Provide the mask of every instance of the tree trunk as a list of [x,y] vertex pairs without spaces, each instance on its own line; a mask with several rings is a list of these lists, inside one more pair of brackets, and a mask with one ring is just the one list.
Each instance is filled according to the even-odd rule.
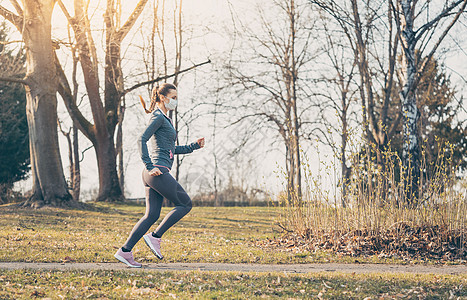
[[37,207],[44,205],[62,206],[72,203],[72,198],[68,191],[63,171],[59,150],[57,126],[57,82],[53,49],[51,37],[51,17],[55,1],[51,0],[42,0],[38,1],[24,1],[24,19],[28,21],[24,23],[23,38],[26,46],[27,62],[26,88],[27,100],[27,115],[29,131],[32,176],[33,180],[33,196],[23,205]]
[[98,137],[99,142],[95,144],[95,149],[97,158],[99,178],[99,192],[96,201],[115,201],[124,200],[124,198],[120,188],[120,185],[116,170],[115,149],[114,144],[112,139],[108,137]]
[[73,175],[73,190],[72,194],[74,199],[78,202],[80,195],[80,185],[81,181],[80,172],[80,166],[79,149],[78,132],[78,128],[74,125],[72,130],[73,134],[73,155],[74,159],[73,170],[72,177]]
[[78,201],[79,198],[75,197],[74,191],[75,187],[75,176],[74,169],[75,171],[74,154],[75,154],[74,149],[74,145],[72,140],[70,136],[71,129],[75,127],[70,128],[70,130],[67,132],[63,129],[59,120],[58,121],[58,126],[62,134],[63,134],[67,141],[68,150],[69,170],[70,181],[69,182],[68,189],[72,189],[72,194],[73,200]]
[[348,187],[350,180],[350,169],[347,165],[346,156],[346,150],[348,137],[347,126],[348,128],[347,119],[347,108],[346,99],[345,95],[342,95],[343,108],[341,122],[342,120],[341,146],[341,165],[342,187],[341,204],[344,209],[347,205],[348,191]]
[[297,173],[294,145],[295,143],[290,135],[286,141],[286,164],[287,186],[287,199],[289,203],[294,203],[294,201],[298,199],[297,188],[297,178],[296,171]]
[[295,4],[294,0],[290,0],[289,6],[290,38],[290,65],[284,77],[290,82],[285,83],[288,87],[288,93],[290,97],[291,105],[291,115],[292,119],[290,123],[291,151],[291,155],[293,172],[292,176],[293,192],[299,202],[302,202],[301,181],[301,163],[300,154],[299,131],[299,122],[297,110],[297,91],[296,84],[298,79],[297,76],[297,62],[295,54],[296,30],[296,18],[298,15],[295,10]]
[[124,99],[121,100],[123,100],[119,107],[118,117],[119,123],[118,121],[116,148],[117,146],[116,153],[117,151],[118,161],[118,175],[120,187],[123,195],[124,195],[124,171],[123,150],[123,128],[122,130],[124,114],[125,109],[124,105]]
[[[105,103],[106,133],[102,140],[98,138],[98,143],[103,145],[98,148],[103,150],[98,160],[103,160],[99,165],[99,174],[105,177],[100,179],[100,189],[98,199],[99,201],[106,200],[104,201],[124,200],[123,190],[119,179],[123,180],[123,175],[119,178],[117,171],[116,152],[114,141],[114,135],[116,127],[120,121],[118,116],[122,117],[120,122],[123,122],[123,109],[121,106],[123,95],[123,74],[121,68],[121,40],[117,38],[115,30],[115,24],[108,23],[110,18],[106,18],[106,33],[105,80],[104,99]],[[123,162],[121,152],[119,158]],[[123,173],[123,169],[117,170]],[[113,13],[108,11],[105,13]]]
[[403,80],[403,85],[400,94],[404,118],[403,131],[403,152],[402,156],[403,168],[401,174],[404,185],[406,200],[409,203],[415,204],[418,198],[419,164],[419,144],[417,132],[417,123],[419,116],[419,112],[417,107],[414,84],[417,71],[415,64],[415,43],[416,45],[415,33],[413,29],[414,15],[413,9],[411,1],[400,1],[401,18],[402,56],[401,76]]
[[294,133],[291,138],[292,138],[292,155],[291,160],[292,158],[293,174],[291,174],[291,175],[293,179],[292,181],[293,187],[293,192],[299,202],[301,202],[302,198],[301,185],[301,168],[300,151],[299,144],[298,129],[294,127]]

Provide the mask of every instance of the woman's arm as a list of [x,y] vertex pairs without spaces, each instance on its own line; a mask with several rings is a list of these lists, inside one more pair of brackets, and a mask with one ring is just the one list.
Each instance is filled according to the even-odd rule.
[[175,153],[173,154],[184,154],[191,153],[195,150],[201,148],[197,141],[192,143],[188,145],[184,145],[178,146],[175,147]]
[[205,142],[204,137],[197,140],[197,141],[192,143],[188,145],[178,146],[175,147],[175,154],[183,154],[190,153],[197,149],[204,147]]
[[162,124],[164,116],[160,115],[152,115],[149,121],[149,124],[138,140],[138,148],[140,156],[148,171],[152,170],[154,167],[149,156],[147,142],[155,132]]

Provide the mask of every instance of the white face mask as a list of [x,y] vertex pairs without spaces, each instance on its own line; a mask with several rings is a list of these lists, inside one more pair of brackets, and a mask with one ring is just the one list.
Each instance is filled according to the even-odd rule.
[[165,103],[165,107],[169,110],[174,110],[177,106],[178,101],[172,98],[169,98],[169,102],[167,103]]

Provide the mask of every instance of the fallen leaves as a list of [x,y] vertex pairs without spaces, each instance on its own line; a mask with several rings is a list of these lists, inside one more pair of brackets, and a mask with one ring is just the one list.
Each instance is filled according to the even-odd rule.
[[41,297],[41,298],[45,296],[45,293],[41,291],[35,290],[29,295],[32,297]]
[[65,258],[61,260],[63,264],[64,263],[68,263],[76,261],[69,256],[65,256]]
[[437,259],[442,261],[463,260],[467,260],[467,240],[462,238],[464,234],[435,226],[430,227],[426,226],[413,227],[402,223],[377,233],[364,230],[355,230],[351,232],[339,232],[335,231],[323,232],[314,232],[308,229],[305,234],[299,234],[292,232],[287,232],[282,238],[261,240],[255,242],[256,246],[263,248],[271,248],[286,251],[292,251],[297,252],[323,250],[332,252],[338,255],[356,256],[368,256],[375,255],[382,259],[389,258],[398,258],[407,260],[416,259]]

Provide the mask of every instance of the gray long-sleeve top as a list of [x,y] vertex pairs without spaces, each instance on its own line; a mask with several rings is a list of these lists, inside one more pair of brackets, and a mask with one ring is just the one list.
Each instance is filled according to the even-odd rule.
[[[139,152],[142,160],[145,165],[147,170],[152,170],[154,167],[161,166],[171,169],[174,159],[174,154],[184,154],[193,152],[195,150],[200,148],[200,146],[196,141],[188,145],[179,146],[175,146],[175,143],[177,135],[176,131],[170,119],[159,109],[155,109],[151,114],[148,125],[138,140]],[[149,154],[147,143],[150,139],[151,143],[151,154]]]

